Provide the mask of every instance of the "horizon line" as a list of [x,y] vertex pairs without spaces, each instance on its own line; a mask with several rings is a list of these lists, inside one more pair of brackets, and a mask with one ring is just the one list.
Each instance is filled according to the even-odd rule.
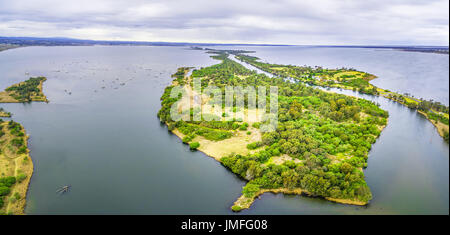
[[28,40],[45,40],[68,41],[73,40],[71,41],[98,43],[102,43],[106,42],[113,43],[120,43],[149,44],[153,43],[155,44],[159,43],[176,44],[204,45],[226,45],[249,46],[305,46],[328,47],[378,47],[383,48],[414,47],[432,47],[449,48],[449,45],[425,45],[403,44],[289,44],[267,43],[225,43],[205,42],[167,41],[151,41],[129,40],[107,40],[85,39],[66,37],[44,37],[22,36],[0,36],[0,40],[5,39]]

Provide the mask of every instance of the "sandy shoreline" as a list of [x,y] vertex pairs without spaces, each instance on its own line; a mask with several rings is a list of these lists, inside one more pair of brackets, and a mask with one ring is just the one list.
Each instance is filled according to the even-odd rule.
[[438,132],[441,137],[444,137],[444,131],[449,131],[449,126],[445,124],[438,121],[436,122],[430,119],[429,119],[428,115],[424,112],[419,110],[416,111],[426,117],[428,121],[430,121],[436,128]]

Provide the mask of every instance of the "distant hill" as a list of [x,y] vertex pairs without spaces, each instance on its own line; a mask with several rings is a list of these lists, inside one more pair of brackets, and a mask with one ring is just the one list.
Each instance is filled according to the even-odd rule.
[[207,43],[198,43],[176,42],[151,42],[129,41],[112,41],[94,40],[90,40],[67,38],[58,37],[50,38],[28,37],[0,37],[0,44],[12,44],[24,46],[38,45],[43,46],[63,46],[86,45],[137,45],[160,46],[219,46],[217,45],[224,46],[286,46],[288,45],[265,44],[229,44]]
[[365,46],[360,46],[322,46],[325,47],[330,47],[351,48],[364,48],[393,49],[406,51],[421,52],[436,53],[445,54],[449,54],[449,47],[447,46],[369,46],[371,45]]
[[[295,45],[273,44],[231,44],[209,43],[199,43],[177,42],[152,42],[130,41],[116,41],[94,40],[75,39],[71,38],[57,37],[48,38],[34,37],[0,37],[0,44],[4,44],[20,46],[76,46],[99,45],[132,45],[155,46],[190,46],[194,48],[198,46],[293,46]],[[348,48],[368,48],[391,49],[401,50],[405,51],[424,52],[434,53],[449,54],[449,46],[396,46],[388,45],[384,46],[362,45],[304,45],[310,47],[325,47]]]

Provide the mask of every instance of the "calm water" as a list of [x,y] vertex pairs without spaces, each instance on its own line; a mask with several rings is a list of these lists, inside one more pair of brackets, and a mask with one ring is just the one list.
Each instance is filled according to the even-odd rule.
[[[171,82],[170,76],[179,66],[191,66],[202,67],[217,63],[202,51],[187,50],[177,47],[33,47],[10,50],[0,53],[0,89],[33,76],[42,75],[48,78],[43,89],[51,103],[11,104],[0,105],[14,114],[13,119],[23,124],[31,137],[29,142],[35,169],[30,185],[26,214],[230,214],[229,208],[240,193],[241,188],[245,183],[214,160],[199,152],[191,152],[176,136],[169,134],[156,117],[163,89]],[[366,97],[374,100],[391,113],[389,124],[370,152],[369,165],[365,172],[375,200],[367,207],[341,205],[314,198],[266,194],[249,209],[240,214],[321,214],[325,213],[350,214],[398,213],[405,214],[423,213],[448,214],[449,190],[449,148],[426,119],[407,108],[381,98]],[[295,60],[295,53],[280,47],[258,48],[256,56],[279,63],[305,64],[300,56]],[[447,73],[447,77],[432,77],[439,80],[429,91],[442,89],[442,84],[448,83],[448,55],[446,65],[439,66],[427,57],[435,54],[413,53],[417,57],[422,57],[424,71],[416,70],[419,78],[435,73],[434,69]],[[368,56],[358,59],[348,59],[346,63],[356,60],[353,67],[372,72],[359,66],[371,66],[370,58],[379,52],[375,50],[360,49],[362,54]],[[320,47],[315,58],[312,48],[308,53],[311,62],[333,68],[333,57],[324,56]],[[54,192],[59,186],[71,184],[73,189],[67,195],[59,196]],[[402,62],[395,61],[397,57],[390,56],[378,62],[380,67]],[[355,49],[340,49],[346,54],[359,54]],[[448,102],[448,88],[441,97]],[[400,72],[399,80],[411,78]],[[398,51],[392,54],[407,53]]]
[[314,66],[318,65],[327,68],[340,68],[342,67],[353,68],[376,75],[378,78],[370,82],[375,85],[387,89],[401,93],[409,93],[418,98],[433,99],[449,105],[449,55],[441,54],[411,52],[387,49],[342,48],[310,47],[290,46],[288,47],[239,47],[246,49],[256,51],[256,56],[267,62],[271,63]]

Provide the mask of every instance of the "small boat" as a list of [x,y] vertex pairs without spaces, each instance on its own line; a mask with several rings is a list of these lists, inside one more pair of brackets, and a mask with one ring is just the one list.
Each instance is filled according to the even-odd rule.
[[65,185],[67,186],[64,186],[56,191],[58,193],[63,194],[69,191],[69,190],[71,186],[69,185]]

